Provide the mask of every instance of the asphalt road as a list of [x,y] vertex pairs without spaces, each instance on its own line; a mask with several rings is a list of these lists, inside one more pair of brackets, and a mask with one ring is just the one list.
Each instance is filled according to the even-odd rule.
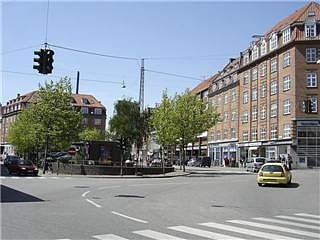
[[[122,179],[70,177],[15,177],[1,176],[1,239],[111,239],[115,240],[134,239],[215,239],[239,238],[244,239],[298,239],[320,239],[320,170],[293,170],[293,183],[288,187],[258,187],[255,180],[256,175],[222,175],[212,171],[200,171],[184,177],[168,178]],[[263,217],[273,221],[253,219]]]

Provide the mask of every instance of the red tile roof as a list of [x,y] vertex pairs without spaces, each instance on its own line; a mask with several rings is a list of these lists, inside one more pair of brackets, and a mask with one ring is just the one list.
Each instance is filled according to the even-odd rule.
[[203,81],[190,91],[192,92],[190,93],[197,94],[209,88],[211,84],[215,79],[218,75],[219,74],[216,74]]

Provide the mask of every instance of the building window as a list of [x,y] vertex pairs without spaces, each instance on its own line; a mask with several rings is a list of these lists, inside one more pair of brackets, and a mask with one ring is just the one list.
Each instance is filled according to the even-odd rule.
[[261,98],[262,98],[266,97],[267,89],[266,85],[264,85],[266,84],[262,85],[261,90]]
[[252,49],[252,53],[251,58],[252,56],[252,60],[256,60],[258,57],[258,48],[255,44]]
[[271,60],[270,65],[270,69],[271,73],[272,73],[277,71],[277,60],[278,59],[274,58],[272,59]]
[[288,52],[284,54],[283,57],[283,68],[290,66],[290,52]]
[[236,132],[235,128],[231,128],[231,138],[233,139],[237,138],[236,133]]
[[249,53],[245,53],[247,54],[244,54],[243,58],[244,64],[245,65],[249,63]]
[[231,93],[232,102],[236,101],[237,96],[236,91],[237,90],[233,90]]
[[216,138],[216,140],[221,140],[221,136],[220,131],[217,131]]
[[100,108],[95,108],[94,110],[94,114],[97,115],[101,115],[102,113],[102,109]]
[[258,76],[258,71],[257,67],[256,67],[252,69],[252,81],[253,81],[257,80]]
[[261,64],[260,69],[260,76],[262,77],[266,76],[266,63],[265,62]]
[[251,136],[252,139],[250,140],[255,141],[257,141],[257,129],[255,128],[256,129],[252,129]]
[[236,121],[237,119],[237,112],[235,111],[233,111],[231,115],[231,121]]
[[291,39],[291,34],[290,27],[287,28],[282,31],[282,40],[283,44],[284,44],[288,43]]
[[228,112],[224,112],[224,122],[227,122],[229,119],[229,113]]
[[228,139],[228,129],[225,129],[223,135],[223,139]]
[[316,62],[316,50],[318,49],[314,48],[306,48],[306,62],[310,63],[311,62]]
[[244,86],[246,84],[248,84],[249,80],[249,75],[247,70],[245,73],[244,71],[243,78],[243,82]]
[[247,91],[243,93],[243,102],[244,104],[248,103],[249,99],[249,96],[248,91]]
[[88,123],[88,119],[87,118],[83,118],[82,120],[82,124],[85,125],[89,124]]
[[262,140],[266,140],[266,128],[265,127],[261,127],[260,132],[260,139]]
[[248,131],[243,131],[243,134],[242,135],[243,141],[248,141]]
[[101,119],[96,119],[98,118],[94,119],[94,125],[101,125]]
[[278,38],[277,40],[277,34],[275,33],[273,33],[270,39],[270,51],[271,51],[277,48],[278,47],[277,42]]
[[247,123],[248,121],[248,113],[249,112],[245,111],[242,116],[242,123]]
[[81,107],[81,110],[80,110],[82,114],[88,114],[89,110],[88,107]]
[[251,98],[252,96],[252,101],[258,100],[257,99],[258,93],[257,88],[253,88],[252,91]]
[[277,93],[277,81],[273,81],[271,82],[270,91],[270,95],[273,95]]
[[266,106],[262,106],[261,110],[260,111],[260,117],[262,120],[266,119]]
[[308,22],[310,23],[306,23],[305,26],[305,37],[307,38],[316,37],[316,26],[315,22]]
[[283,104],[283,114],[285,115],[290,114],[291,110],[291,103],[289,99],[288,99],[284,101]]
[[283,79],[283,91],[285,91],[290,90],[291,86],[291,79],[290,75],[286,75],[288,76],[284,76]]
[[266,41],[264,38],[261,42],[260,51],[261,51],[261,55],[265,55],[267,52],[267,46]]
[[229,99],[228,94],[225,94],[224,97],[224,103],[227,104]]
[[270,117],[276,117],[277,115],[277,103],[272,103],[270,107]]
[[82,98],[81,100],[82,104],[89,105],[90,103],[88,99],[86,98]]
[[283,127],[283,138],[290,138],[291,136],[291,125],[289,124],[284,124]]
[[317,87],[317,75],[315,71],[308,71],[306,75],[307,87]]
[[256,121],[257,119],[258,111],[256,107],[255,106],[252,110],[252,121]]
[[270,131],[270,139],[277,139],[277,126],[276,125],[272,125]]

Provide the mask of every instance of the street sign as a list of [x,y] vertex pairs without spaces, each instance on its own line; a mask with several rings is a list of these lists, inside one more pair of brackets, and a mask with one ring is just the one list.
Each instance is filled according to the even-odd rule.
[[74,156],[76,153],[76,149],[74,147],[70,147],[68,151],[68,154],[72,156]]

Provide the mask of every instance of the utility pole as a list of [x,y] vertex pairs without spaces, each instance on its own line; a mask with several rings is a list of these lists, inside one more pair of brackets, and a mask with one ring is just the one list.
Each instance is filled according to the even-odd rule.
[[144,60],[142,57],[141,61],[141,65],[140,80],[140,86],[139,97],[139,101],[140,113],[142,113],[144,108]]
[[76,94],[78,94],[79,90],[79,85],[80,77],[80,73],[81,72],[77,71],[77,77],[76,90]]

